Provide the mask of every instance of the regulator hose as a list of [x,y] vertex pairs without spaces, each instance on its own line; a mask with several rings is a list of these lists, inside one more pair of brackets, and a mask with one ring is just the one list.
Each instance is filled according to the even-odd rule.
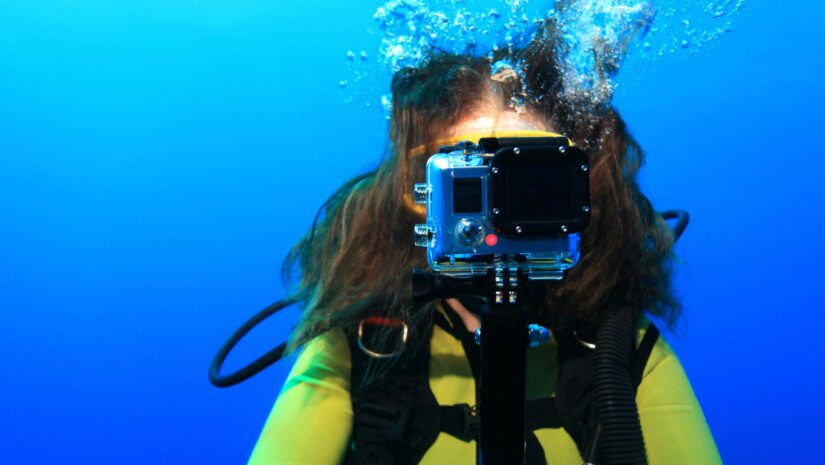
[[690,216],[688,212],[684,210],[668,210],[660,213],[663,219],[668,220],[676,220],[675,225],[671,228],[674,235],[674,242],[678,241],[681,236],[687,227],[689,222]]
[[246,380],[260,372],[279,360],[284,356],[287,346],[286,341],[280,344],[248,365],[228,375],[221,375],[221,369],[225,360],[231,351],[242,338],[265,319],[296,302],[295,298],[288,298],[274,303],[266,307],[241,326],[219,350],[210,364],[209,375],[209,381],[213,386],[223,388],[232,386]]
[[630,370],[631,357],[635,348],[636,334],[635,322],[637,315],[633,308],[624,305],[608,317],[597,331],[594,359],[594,383],[596,404],[600,425],[597,440],[601,446],[603,465],[646,465],[647,461],[645,448]]

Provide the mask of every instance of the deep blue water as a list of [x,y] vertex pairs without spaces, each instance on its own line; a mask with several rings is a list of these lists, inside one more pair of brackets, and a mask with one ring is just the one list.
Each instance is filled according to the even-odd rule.
[[[221,391],[208,385],[205,371],[215,350],[246,317],[280,296],[279,262],[309,224],[317,207],[341,181],[376,163],[384,149],[385,124],[379,107],[343,102],[336,83],[347,75],[345,50],[372,50],[378,38],[365,32],[378,2],[156,1],[0,0],[0,463],[154,464],[245,462],[290,365],[284,362],[239,387]],[[734,21],[734,33],[695,55],[651,61],[629,58],[614,101],[649,156],[642,182],[657,208],[688,208],[693,220],[677,249],[684,262],[677,282],[687,310],[679,333],[669,335],[690,377],[726,464],[819,462],[823,380],[819,334],[825,322],[822,287],[825,144],[822,140],[824,8],[820,3],[750,0]],[[245,342],[227,368],[235,367],[282,340],[295,317],[282,314]]]

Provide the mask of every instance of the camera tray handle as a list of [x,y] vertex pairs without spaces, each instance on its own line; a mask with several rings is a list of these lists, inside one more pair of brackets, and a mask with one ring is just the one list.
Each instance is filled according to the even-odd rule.
[[527,277],[514,262],[508,263],[496,260],[488,273],[488,287],[487,304],[481,307],[481,328],[480,341],[481,363],[478,406],[480,414],[480,429],[478,459],[479,465],[523,465],[525,458],[525,441],[526,361],[528,342],[528,308],[525,297],[529,284]]

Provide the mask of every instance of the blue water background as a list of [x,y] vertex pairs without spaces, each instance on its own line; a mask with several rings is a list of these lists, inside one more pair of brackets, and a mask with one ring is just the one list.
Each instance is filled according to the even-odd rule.
[[[316,209],[341,181],[375,164],[385,147],[385,125],[378,107],[343,102],[336,83],[347,75],[345,51],[373,49],[378,38],[365,33],[378,2],[161,1],[0,0],[0,415],[0,463],[143,464],[224,464],[245,462],[290,366],[284,362],[239,387],[221,391],[208,385],[205,371],[215,350],[251,313],[283,295],[278,273],[280,261],[309,224]],[[726,464],[821,462],[819,435],[823,415],[822,287],[825,144],[822,137],[824,8],[820,2],[750,0],[735,21],[733,34],[695,56],[652,62],[629,58],[614,100],[649,156],[642,182],[657,208],[686,207],[694,216],[677,249],[684,262],[677,282],[687,310],[679,333],[667,336],[681,356]],[[296,315],[280,315],[243,344],[229,362],[229,370],[282,340]]]

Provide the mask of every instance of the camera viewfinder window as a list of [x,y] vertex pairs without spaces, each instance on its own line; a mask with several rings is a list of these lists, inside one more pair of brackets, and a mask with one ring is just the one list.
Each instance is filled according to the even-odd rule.
[[470,213],[481,213],[482,209],[482,178],[453,178],[453,212],[457,214]]

